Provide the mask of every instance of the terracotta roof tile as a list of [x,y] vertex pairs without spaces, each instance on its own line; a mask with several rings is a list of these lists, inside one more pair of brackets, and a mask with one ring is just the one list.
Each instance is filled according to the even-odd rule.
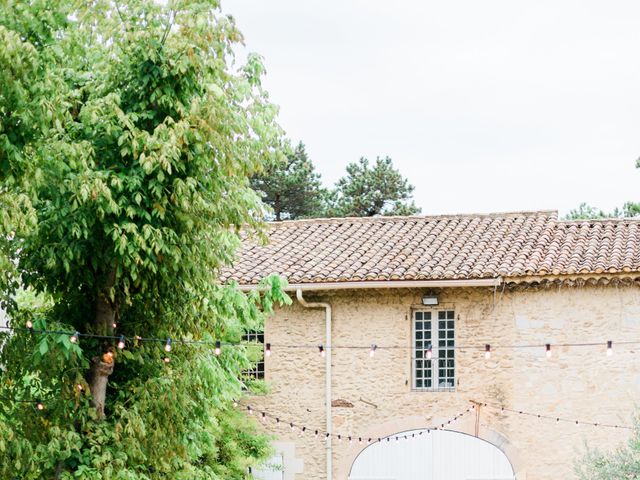
[[556,212],[541,211],[479,215],[347,218],[289,221],[269,224],[269,244],[261,245],[245,238],[236,263],[220,273],[222,281],[235,280],[242,284],[256,283],[269,274],[275,273],[287,277],[290,283],[341,282],[384,280],[428,280],[557,275],[640,272],[640,220],[616,219],[585,221],[558,221]]

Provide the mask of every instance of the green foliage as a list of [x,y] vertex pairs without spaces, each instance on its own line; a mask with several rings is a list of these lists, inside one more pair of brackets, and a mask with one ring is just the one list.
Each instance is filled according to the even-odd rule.
[[[217,272],[234,257],[240,227],[260,231],[264,211],[247,178],[282,158],[275,107],[269,104],[259,82],[263,69],[259,56],[250,56],[245,67],[233,69],[233,46],[242,39],[231,18],[223,15],[215,1],[175,0],[17,1],[0,2],[0,290],[14,326],[31,319],[35,326],[58,330],[102,333],[97,306],[107,306],[118,322],[117,335],[239,341],[244,330],[258,329],[274,304],[288,301],[278,278],[267,279],[265,293],[247,295],[217,282]],[[230,407],[231,400],[242,395],[241,371],[251,365],[247,348],[228,349],[218,358],[208,348],[175,344],[170,364],[163,363],[161,345],[128,343],[126,350],[115,354],[115,367],[106,392],[106,419],[100,421],[90,402],[90,365],[114,345],[86,338],[74,345],[63,334],[40,336],[24,332],[2,337],[0,397],[44,399],[47,409],[37,412],[30,403],[0,402],[0,478],[119,479],[245,479],[247,468],[268,454],[267,439],[256,435],[250,422]],[[38,293],[46,293],[47,301],[30,307],[9,300],[21,284]]]
[[253,188],[262,195],[263,201],[272,208],[274,219],[278,221],[288,219],[306,218],[323,216],[325,205],[326,190],[322,188],[319,174],[315,172],[315,167],[308,157],[304,144],[300,142],[296,148],[287,155],[286,161],[272,164],[263,172],[252,177],[251,183]]
[[581,480],[598,480],[627,479],[640,478],[640,425],[636,419],[636,426],[633,434],[626,444],[611,452],[605,453],[589,450],[584,459],[576,464],[576,473]]
[[331,207],[329,211],[329,216],[353,216],[398,215],[411,215],[421,212],[410,198],[414,188],[393,166],[391,158],[387,157],[383,158],[378,157],[374,165],[370,166],[368,158],[361,158],[358,163],[352,163],[347,166],[347,175],[338,181],[332,195]]
[[579,206],[578,208],[570,211],[563,219],[568,220],[595,219],[618,218],[630,218],[640,216],[640,204],[632,202],[626,202],[621,209],[616,207],[612,212],[604,212],[604,211],[591,206],[583,202]]

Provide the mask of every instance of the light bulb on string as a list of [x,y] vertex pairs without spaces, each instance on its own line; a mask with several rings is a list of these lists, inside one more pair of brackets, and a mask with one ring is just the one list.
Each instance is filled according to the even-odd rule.
[[249,415],[252,415],[253,414],[253,410],[251,406],[247,406],[247,410]]
[[353,440],[352,442],[352,438],[350,435],[348,438],[350,446],[351,444],[352,446]]
[[44,410],[45,406],[44,405],[40,400],[36,400],[35,405],[37,410],[41,411]]
[[491,358],[491,348],[490,344],[486,344],[485,347],[485,359],[488,360]]
[[112,324],[113,329],[116,329],[117,328],[117,324],[118,323],[114,322]]
[[119,349],[123,349],[125,346],[125,339],[124,335],[121,335],[118,342],[117,346]]
[[170,363],[170,357],[166,356],[163,359],[164,363]]
[[261,421],[264,423],[266,423],[266,413],[264,412],[262,412],[261,417]]
[[552,355],[551,346],[550,344],[546,344],[546,356],[547,358],[551,358]]
[[325,350],[323,346],[324,345],[319,345],[318,348],[320,355],[323,359],[326,355]]
[[26,324],[25,323],[27,329],[32,330],[33,328],[33,323],[29,320],[28,321],[27,319]]
[[432,347],[430,343],[427,350],[426,357],[429,360],[433,359],[432,358]]
[[69,339],[71,343],[77,343],[80,335],[81,334],[77,331],[75,331],[74,334],[71,335]]
[[370,350],[369,355],[372,359],[373,358],[377,349],[377,345],[376,344],[372,344]]
[[164,348],[164,349],[166,352],[170,352],[172,348],[172,342],[171,338],[167,338]]
[[293,423],[290,423],[290,430],[293,431],[295,430],[295,427]]
[[319,433],[318,430],[315,430],[314,435],[315,438],[317,438]]
[[610,340],[608,341],[607,342],[607,346],[606,355],[608,356],[612,356],[613,352],[612,347],[612,341]]
[[221,354],[221,341],[217,340],[216,342],[215,340],[215,346],[214,353],[217,357],[218,356]]
[[266,343],[265,348],[265,357],[270,357],[271,355],[271,345],[270,343]]

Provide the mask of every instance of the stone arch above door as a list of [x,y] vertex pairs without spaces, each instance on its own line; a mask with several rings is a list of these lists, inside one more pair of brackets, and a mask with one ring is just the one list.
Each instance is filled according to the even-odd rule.
[[[446,422],[446,419],[436,419],[429,425],[425,425],[425,419],[421,417],[406,417],[402,419],[393,420],[373,426],[363,434],[365,438],[370,438],[374,439],[391,437],[390,441],[395,441],[396,434],[401,436],[401,441],[408,442],[412,440],[404,440],[405,432],[413,433],[417,431],[426,429],[433,425],[437,425],[441,422]],[[479,441],[489,443],[505,455],[513,470],[516,480],[526,480],[526,471],[520,454],[514,445],[508,440],[506,436],[483,425],[479,430],[477,437]],[[354,443],[340,458],[336,463],[334,480],[347,480],[354,464],[359,456],[368,446]],[[474,437],[474,423],[471,415],[466,419],[457,423],[451,428],[444,430],[454,433]]]

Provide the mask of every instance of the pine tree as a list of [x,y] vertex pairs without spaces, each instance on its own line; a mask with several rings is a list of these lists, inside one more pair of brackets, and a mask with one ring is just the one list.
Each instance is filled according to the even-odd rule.
[[261,195],[263,200],[273,211],[273,218],[277,221],[288,219],[319,217],[324,215],[326,192],[321,185],[320,175],[316,172],[313,164],[308,157],[304,144],[300,142],[294,150],[287,155],[286,161],[276,163],[271,165],[263,172],[251,178],[252,187]]

